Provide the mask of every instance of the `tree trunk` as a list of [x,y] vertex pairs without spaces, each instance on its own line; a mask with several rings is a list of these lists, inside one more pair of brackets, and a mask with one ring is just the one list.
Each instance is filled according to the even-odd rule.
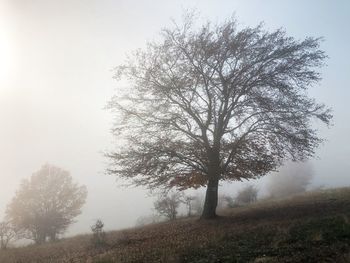
[[216,209],[218,202],[218,184],[219,180],[218,177],[214,177],[209,179],[207,188],[203,211],[202,214],[201,219],[213,219],[217,217],[216,213]]

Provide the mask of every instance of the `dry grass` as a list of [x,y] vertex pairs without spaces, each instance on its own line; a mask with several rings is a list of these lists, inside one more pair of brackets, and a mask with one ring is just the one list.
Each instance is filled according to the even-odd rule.
[[120,231],[107,232],[107,243],[106,247],[94,248],[90,242],[91,235],[83,235],[62,240],[56,243],[37,246],[33,245],[21,248],[17,248],[0,251],[0,263],[61,262],[93,262],[98,263],[121,262],[226,262],[345,262],[350,259],[349,245],[350,241],[349,219],[350,215],[350,188],[340,188],[309,193],[282,200],[266,200],[250,206],[221,211],[222,217],[213,221],[200,221],[196,218],[191,218]]

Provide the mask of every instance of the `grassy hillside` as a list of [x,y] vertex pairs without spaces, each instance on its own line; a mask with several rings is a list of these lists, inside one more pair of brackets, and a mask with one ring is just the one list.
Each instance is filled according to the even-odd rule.
[[194,262],[198,263],[217,262],[350,262],[350,188],[340,188],[309,193],[284,200],[265,201],[249,206],[221,211],[222,217],[213,221],[200,221],[196,218],[190,218],[138,228],[107,233],[108,243],[105,247],[95,248],[91,245],[89,235],[79,236],[63,240],[53,244],[10,249],[6,251],[0,251],[0,263],[59,262],[93,262],[98,263],[121,262]]

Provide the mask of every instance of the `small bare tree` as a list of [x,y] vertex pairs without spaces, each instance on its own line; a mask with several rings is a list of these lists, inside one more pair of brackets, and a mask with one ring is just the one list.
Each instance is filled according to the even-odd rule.
[[188,217],[192,216],[192,209],[193,203],[195,199],[195,196],[185,196],[183,200],[183,203],[186,205],[188,213],[187,214]]
[[103,229],[104,225],[104,224],[101,219],[98,219],[92,227],[91,225],[91,229],[93,233],[93,235],[91,241],[92,242],[94,246],[102,246],[106,244],[106,234]]
[[180,205],[182,201],[182,195],[179,193],[172,193],[169,195],[161,195],[158,199],[154,204],[154,207],[157,212],[161,215],[166,217],[170,220],[175,220],[177,215],[177,210]]
[[254,186],[252,185],[248,185],[238,192],[238,193],[235,199],[236,204],[240,205],[249,204],[255,202],[256,202],[257,198],[258,189]]
[[10,221],[2,221],[4,222],[0,222],[0,249],[6,249],[11,240],[13,240],[16,236],[16,232],[14,228],[11,224]]

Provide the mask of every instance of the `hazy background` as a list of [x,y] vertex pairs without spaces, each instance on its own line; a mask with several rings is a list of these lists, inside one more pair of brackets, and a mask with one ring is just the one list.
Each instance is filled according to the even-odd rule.
[[[104,220],[107,230],[133,226],[139,216],[151,214],[153,200],[144,189],[118,187],[115,178],[103,174],[107,161],[101,152],[112,148],[113,139],[110,134],[112,115],[104,107],[118,87],[118,83],[112,79],[112,68],[122,62],[127,52],[145,45],[146,41],[156,38],[161,28],[171,24],[171,17],[179,19],[185,9],[197,8],[203,16],[213,21],[220,21],[235,13],[240,24],[254,26],[263,20],[267,29],[285,28],[288,34],[299,39],[309,36],[324,36],[322,47],[329,56],[328,65],[323,71],[323,80],[320,86],[311,89],[310,93],[318,100],[333,108],[334,126],[330,129],[321,126],[320,135],[328,140],[317,151],[318,159],[311,161],[314,174],[312,185],[341,186],[349,185],[350,153],[349,135],[350,63],[349,47],[350,39],[350,1],[302,1],[259,0],[221,1],[181,1],[159,0],[146,1],[62,0],[0,0],[0,221],[22,178],[28,177],[46,162],[68,170],[77,182],[88,186],[88,198],[78,222],[70,228],[70,234],[90,231],[89,226],[98,218]],[[223,186],[223,191],[234,194],[242,182]],[[261,181],[262,193],[268,177]]]

